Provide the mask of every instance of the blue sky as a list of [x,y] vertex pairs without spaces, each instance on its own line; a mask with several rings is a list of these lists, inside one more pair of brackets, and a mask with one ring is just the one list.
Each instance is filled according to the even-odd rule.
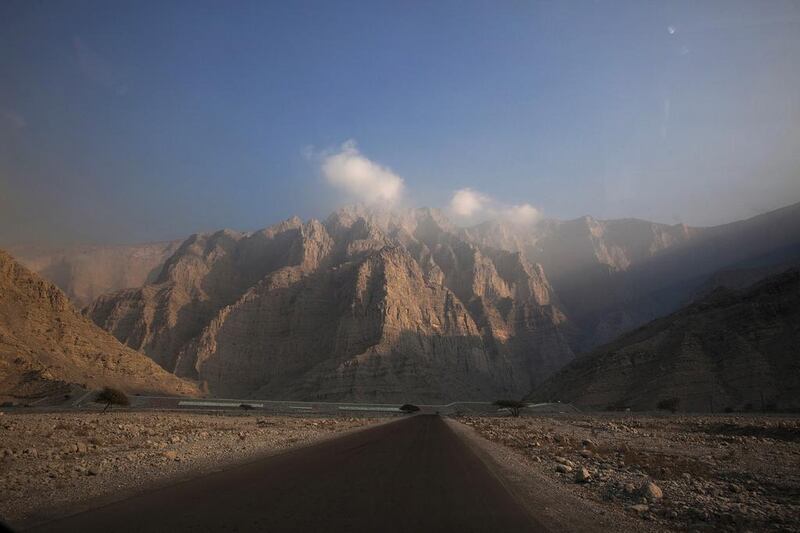
[[402,181],[401,204],[448,207],[455,191],[470,188],[497,211],[528,203],[547,217],[568,218],[588,214],[605,218],[633,216],[672,223],[715,224],[749,216],[800,200],[800,2],[726,0],[718,2],[487,2],[2,2],[0,14],[0,242],[129,242],[166,239],[219,228],[256,229],[292,215],[319,217],[360,195],[324,173],[325,162],[349,146],[358,157]]

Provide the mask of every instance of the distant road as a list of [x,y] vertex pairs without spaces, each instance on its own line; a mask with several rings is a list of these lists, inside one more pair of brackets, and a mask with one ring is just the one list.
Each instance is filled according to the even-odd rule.
[[485,465],[439,416],[419,415],[347,435],[140,495],[136,497],[40,526],[33,531],[115,532],[154,531],[375,532],[515,532],[546,531],[515,500]]

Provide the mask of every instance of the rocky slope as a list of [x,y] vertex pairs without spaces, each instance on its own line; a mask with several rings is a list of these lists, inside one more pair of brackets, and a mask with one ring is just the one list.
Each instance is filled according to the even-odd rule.
[[11,247],[7,250],[20,263],[57,285],[79,309],[86,306],[102,294],[126,288],[141,286],[156,279],[164,263],[177,249],[181,241],[112,246],[78,246],[56,249],[28,245]]
[[493,398],[499,394],[520,395],[573,357],[565,335],[570,330],[541,268],[518,254],[491,249],[465,241],[436,211],[426,209],[387,213],[350,207],[334,213],[325,223],[292,219],[252,235],[227,232],[191,237],[167,263],[156,283],[100,297],[88,310],[89,317],[130,346],[145,352],[166,369],[205,382],[212,394],[302,398],[444,401],[455,398]]
[[5,397],[32,397],[65,390],[73,383],[93,389],[108,385],[131,391],[150,391],[174,394],[189,394],[197,391],[194,386],[164,371],[144,355],[120,344],[113,336],[96,326],[74,309],[63,292],[16,262],[10,255],[0,249],[0,392]]
[[720,269],[749,269],[753,280],[772,272],[771,267],[800,259],[800,208],[798,204],[740,222],[707,229],[629,219],[602,221],[587,217],[569,221],[546,220],[526,228],[497,220],[464,230],[453,226],[435,209],[383,211],[356,206],[339,210],[323,222],[292,219],[253,234],[227,231],[190,237],[165,263],[158,277],[146,285],[100,296],[86,311],[94,321],[130,346],[147,354],[168,371],[205,382],[213,394],[303,398],[361,398],[416,401],[523,396],[572,359],[573,353],[587,351],[691,301]]
[[682,408],[692,410],[761,408],[769,406],[780,409],[800,408],[800,363],[797,359],[796,349],[800,340],[800,270],[793,269],[768,278],[746,289],[736,291],[720,287],[709,295],[669,316],[656,320],[573,362],[536,390],[530,398],[537,400],[559,400],[590,408],[627,407],[653,410],[662,399],[679,398]]

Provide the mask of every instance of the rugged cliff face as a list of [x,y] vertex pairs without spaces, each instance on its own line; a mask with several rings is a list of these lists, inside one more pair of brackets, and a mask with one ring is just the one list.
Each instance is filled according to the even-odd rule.
[[339,210],[323,222],[292,219],[253,234],[228,231],[193,236],[179,246],[150,284],[101,296],[86,310],[91,319],[130,346],[145,353],[169,371],[205,382],[213,394],[301,398],[362,398],[425,401],[472,398],[521,397],[571,360],[574,353],[584,352],[690,302],[720,269],[747,269],[754,281],[768,274],[773,266],[800,259],[800,208],[799,204],[739,222],[711,228],[693,228],[632,219],[601,221],[588,217],[567,221],[546,220],[526,228],[497,220],[467,229],[454,227],[435,209],[384,211],[355,206]]
[[682,225],[666,225],[635,219],[601,221],[588,217],[567,221],[545,220],[532,229],[522,229],[500,222],[487,223],[464,231],[471,241],[520,252],[530,261],[543,267],[564,311],[577,331],[573,346],[577,352],[587,351],[649,321],[673,311],[690,301],[706,280],[721,270],[757,267],[763,268],[800,261],[800,203],[748,219],[710,228],[693,228]]
[[426,209],[391,213],[352,208],[337,211],[326,222],[290,220],[256,234],[220,233],[192,238],[167,262],[157,283],[100,297],[88,310],[89,317],[129,345],[145,352],[166,369],[205,382],[213,394],[300,398],[368,398],[377,400],[442,401],[455,398],[494,398],[500,395],[519,396],[573,357],[566,336],[570,327],[540,266],[528,262],[521,254],[492,249],[465,241],[436,211]]
[[23,265],[52,282],[62,290],[77,307],[81,308],[89,304],[102,294],[126,288],[139,287],[157,278],[165,261],[177,250],[182,241],[112,246],[78,246],[56,249],[33,246],[20,246],[8,248],[9,253]]
[[91,319],[130,347],[144,352],[166,369],[174,372],[178,354],[183,346],[198,335],[222,308],[233,303],[246,291],[270,272],[284,266],[301,264],[304,257],[305,228],[299,219],[294,218],[256,233],[246,234],[225,230],[207,235],[194,235],[185,241],[163,267],[160,276],[152,283],[137,289],[128,289],[102,296],[85,310]]
[[654,409],[661,399],[680,398],[682,408],[693,410],[761,408],[762,402],[780,409],[800,407],[800,364],[796,351],[800,338],[800,271],[794,269],[766,279],[747,289],[735,290],[720,288],[698,301],[675,313],[650,323],[571,363],[536,390],[530,398],[537,400],[557,399],[590,408],[629,407],[636,409]]
[[33,397],[58,391],[70,384],[77,384],[92,388],[114,386],[130,391],[146,391],[171,394],[190,394],[198,392],[196,387],[166,372],[144,355],[120,344],[115,338],[92,323],[74,309],[63,292],[16,262],[7,254],[0,250],[0,396],[21,397]]

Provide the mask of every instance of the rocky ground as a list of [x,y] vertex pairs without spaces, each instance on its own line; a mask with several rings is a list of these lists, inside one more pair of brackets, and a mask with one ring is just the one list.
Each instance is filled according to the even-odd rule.
[[641,530],[667,529],[697,531],[800,531],[800,418],[771,416],[716,416],[578,414],[511,418],[459,417],[460,421],[476,429],[481,436],[512,449],[540,472],[582,497],[642,520]]
[[134,492],[138,489],[216,468],[227,463],[240,462],[267,452],[317,440],[334,433],[375,423],[376,419],[358,418],[315,418],[267,417],[250,414],[202,414],[123,412],[103,413],[52,413],[0,414],[0,518],[12,524],[33,524],[38,518],[72,512],[101,499]]

